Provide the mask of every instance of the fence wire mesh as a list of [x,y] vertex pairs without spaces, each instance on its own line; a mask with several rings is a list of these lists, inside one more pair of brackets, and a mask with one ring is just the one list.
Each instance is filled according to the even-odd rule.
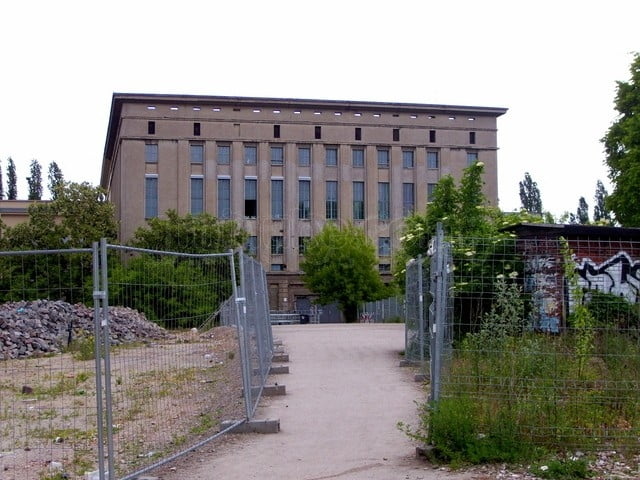
[[[453,327],[454,344],[451,357],[437,351],[442,365],[439,383],[439,403],[450,408],[463,408],[481,431],[492,431],[497,421],[514,428],[522,438],[535,444],[560,449],[574,447],[582,449],[621,449],[640,450],[640,271],[640,243],[605,239],[512,239],[450,238],[453,255],[453,309],[437,320],[439,325]],[[432,278],[438,279],[442,272],[432,271]]]
[[404,321],[405,317],[405,299],[400,296],[395,296],[380,300],[369,302],[365,302],[359,305],[358,310],[358,317],[361,323],[383,323],[387,322],[396,323],[400,323]]
[[423,363],[429,359],[429,337],[427,313],[426,307],[431,303],[431,298],[428,290],[430,265],[428,258],[418,257],[420,258],[410,260],[406,267],[405,300],[405,359],[410,362]]
[[93,361],[92,254],[90,249],[56,251],[0,252],[0,372],[0,478],[21,480],[47,478],[64,466],[79,475],[95,466],[95,436],[97,424],[94,365]]
[[[96,478],[131,479],[219,435],[221,420],[243,421],[254,411],[270,365],[272,346],[264,272],[259,264],[239,254],[186,255],[102,244],[104,248],[56,251],[0,252],[0,355],[0,478],[35,480],[47,478],[85,479],[88,471]],[[251,385],[248,403],[242,400],[246,384]],[[243,302],[237,302],[238,289],[243,292]],[[245,344],[246,360],[240,352]]]
[[245,311],[240,316],[244,331],[243,340],[243,356],[246,356],[243,364],[247,366],[249,381],[245,392],[248,418],[252,418],[258,403],[270,368],[273,355],[273,341],[271,331],[271,323],[268,304],[267,303],[268,293],[265,273],[260,264],[250,256],[240,254],[241,275],[243,279],[241,294],[244,300]]

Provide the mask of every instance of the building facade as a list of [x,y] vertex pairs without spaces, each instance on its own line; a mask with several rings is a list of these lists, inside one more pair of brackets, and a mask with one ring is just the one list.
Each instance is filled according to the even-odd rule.
[[449,174],[459,180],[466,166],[479,160],[485,164],[485,193],[490,204],[497,205],[497,118],[507,111],[503,108],[370,102],[233,97],[132,94],[113,94],[101,179],[116,209],[121,241],[125,241],[148,219],[173,209],[180,214],[207,212],[221,220],[234,220],[251,235],[246,248],[267,268],[271,308],[285,311],[305,308],[309,295],[301,282],[299,266],[307,240],[320,231],[327,220],[343,224],[350,222],[362,228],[378,248],[380,274],[390,276],[392,255],[397,246],[405,215],[424,209],[440,177]]

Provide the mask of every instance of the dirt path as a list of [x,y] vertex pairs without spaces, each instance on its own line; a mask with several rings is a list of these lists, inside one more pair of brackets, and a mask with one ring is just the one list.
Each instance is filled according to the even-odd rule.
[[420,385],[413,381],[413,371],[399,367],[399,353],[404,347],[404,326],[399,324],[367,324],[335,325],[302,325],[274,327],[274,337],[281,339],[290,358],[290,374],[270,377],[270,381],[286,385],[287,396],[265,399],[255,418],[280,418],[281,432],[277,434],[236,436],[222,446],[199,452],[181,462],[174,472],[161,474],[163,480],[265,479],[304,480],[347,479],[352,480],[399,479],[404,480],[453,479],[460,480],[474,478],[470,473],[448,473],[414,459],[415,445],[395,426],[399,420],[414,425],[418,422],[415,401],[421,401],[425,394]]

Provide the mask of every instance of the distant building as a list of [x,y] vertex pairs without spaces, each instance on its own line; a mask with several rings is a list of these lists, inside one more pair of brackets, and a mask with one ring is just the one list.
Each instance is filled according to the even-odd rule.
[[29,214],[28,209],[32,204],[48,203],[48,201],[36,200],[0,200],[0,219],[7,227],[12,227],[20,223],[23,223],[29,220]]
[[320,231],[327,220],[361,226],[378,248],[380,274],[390,276],[391,260],[406,215],[423,210],[440,177],[449,173],[458,180],[464,168],[479,160],[485,164],[485,193],[491,205],[497,205],[497,118],[507,111],[501,108],[374,102],[115,93],[113,97],[100,182],[115,205],[121,240],[125,242],[144,221],[174,208],[180,214],[207,212],[221,219],[233,219],[251,234],[247,247],[267,268],[271,307],[280,310],[306,310],[309,293],[301,283],[299,266],[306,241]]

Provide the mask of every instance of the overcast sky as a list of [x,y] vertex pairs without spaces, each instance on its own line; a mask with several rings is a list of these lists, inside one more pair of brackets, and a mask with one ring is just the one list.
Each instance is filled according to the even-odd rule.
[[498,120],[500,208],[508,211],[520,208],[518,184],[528,170],[539,186],[544,208],[557,215],[577,208],[579,196],[585,196],[592,212],[596,181],[600,178],[611,192],[600,139],[616,116],[613,104],[617,80],[628,80],[633,51],[640,51],[640,0],[611,0],[599,2],[564,0],[518,1],[514,0],[330,1],[149,1],[129,0],[89,1],[12,1],[0,3],[0,156],[6,191],[6,160],[10,155],[17,164],[19,198],[26,198],[30,160],[41,162],[45,186],[48,163],[56,160],[67,180],[99,183],[112,92],[221,95],[402,102],[504,107],[510,110]]

